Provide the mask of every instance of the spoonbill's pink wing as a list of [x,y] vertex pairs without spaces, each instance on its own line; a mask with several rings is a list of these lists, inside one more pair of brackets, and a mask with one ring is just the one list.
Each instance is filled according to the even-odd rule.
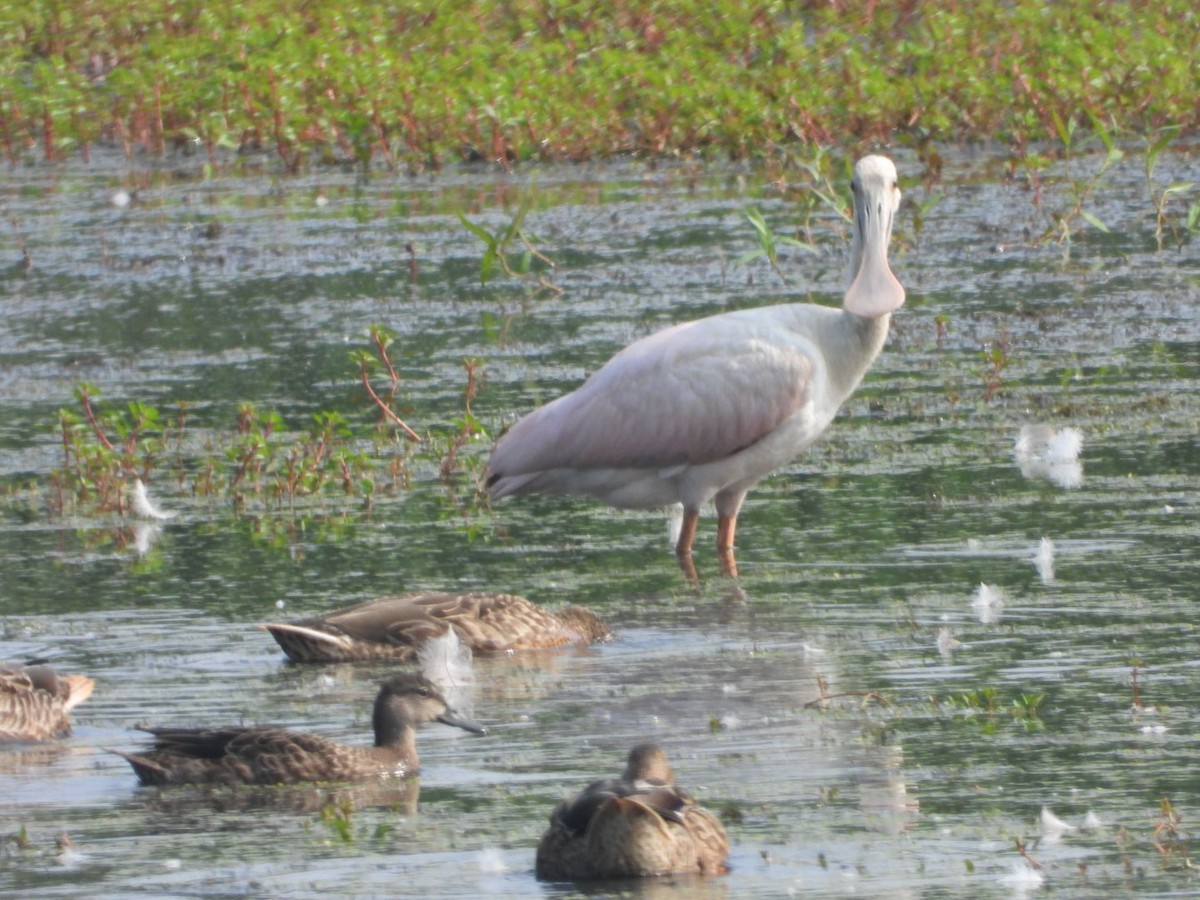
[[[722,459],[755,443],[809,402],[814,361],[798,342],[780,338],[767,310],[755,310],[677,325],[638,341],[616,355],[577,390],[546,405],[520,420],[498,443],[489,462],[489,475],[497,480],[554,468],[651,468],[702,464]],[[504,494],[502,485],[495,485],[497,494]]]

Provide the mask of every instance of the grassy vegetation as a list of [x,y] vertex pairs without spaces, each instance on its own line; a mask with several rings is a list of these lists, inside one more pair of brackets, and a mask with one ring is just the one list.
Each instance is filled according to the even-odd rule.
[[782,145],[998,139],[1016,146],[1059,137],[1066,121],[1090,122],[1118,135],[1175,126],[1192,133],[1200,122],[1193,61],[1200,56],[1200,14],[1193,0],[1141,0],[1097,4],[1089,0],[956,0],[859,3],[824,0],[774,0],[750,6],[728,0],[579,3],[562,0],[415,0],[403,4],[374,0],[244,0],[236,5],[177,0],[36,0],[0,6],[0,148],[11,162],[88,152],[96,142],[114,142],[128,153],[161,153],[175,145],[199,145],[217,161],[222,150],[271,149],[292,170],[317,161],[433,166],[456,159],[578,159],[622,153],[670,154],[706,151],[739,157],[772,155]]
[[[304,430],[289,430],[280,414],[241,404],[233,430],[199,430],[190,423],[187,403],[167,413],[135,400],[123,407],[104,403],[94,385],[81,382],[74,391],[78,409],[60,409],[57,423],[63,464],[49,473],[44,500],[52,513],[64,516],[82,512],[125,513],[137,505],[130,487],[137,480],[150,481],[153,472],[167,472],[182,493],[205,501],[227,503],[238,511],[305,513],[337,496],[369,507],[376,495],[400,493],[408,488],[414,467],[423,474],[435,471],[454,510],[466,520],[482,510],[475,486],[482,466],[482,455],[460,451],[490,445],[491,436],[470,410],[478,388],[479,366],[475,360],[464,360],[465,382],[461,415],[418,434],[398,414],[400,380],[389,355],[395,336],[379,325],[368,331],[369,349],[353,350],[349,362],[358,372],[368,412],[322,411],[314,414]],[[43,488],[31,482],[15,490],[10,498],[33,499]]]

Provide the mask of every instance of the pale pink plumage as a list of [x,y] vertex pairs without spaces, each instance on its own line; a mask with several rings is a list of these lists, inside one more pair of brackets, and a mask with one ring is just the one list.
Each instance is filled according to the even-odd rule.
[[493,450],[485,477],[492,498],[535,492],[589,495],[616,507],[647,508],[683,504],[684,524],[676,549],[682,561],[689,559],[700,506],[715,500],[720,520],[718,546],[726,572],[735,572],[731,549],[737,513],[748,488],[788,462],[820,435],[862,378],[884,343],[891,313],[904,302],[904,291],[887,266],[886,249],[900,196],[893,164],[884,157],[861,159],[855,167],[855,227],[850,280],[842,311],[808,304],[791,304],[727,313],[671,327],[627,346],[576,390],[523,417],[501,439]]

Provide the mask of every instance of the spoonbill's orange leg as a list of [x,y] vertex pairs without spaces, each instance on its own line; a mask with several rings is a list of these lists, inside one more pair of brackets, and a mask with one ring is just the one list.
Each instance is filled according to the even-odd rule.
[[737,520],[737,513],[730,515],[718,515],[718,526],[717,549],[722,572],[732,577],[737,577],[738,573],[734,553],[734,538]]

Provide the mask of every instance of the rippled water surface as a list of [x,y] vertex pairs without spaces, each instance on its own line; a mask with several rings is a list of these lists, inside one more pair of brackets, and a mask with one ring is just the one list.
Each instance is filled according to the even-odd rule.
[[[193,436],[232,430],[241,402],[279,411],[292,430],[320,409],[366,418],[349,355],[375,322],[392,329],[409,421],[423,430],[459,415],[465,357],[480,360],[485,378],[473,412],[491,430],[574,385],[627,342],[673,321],[789,300],[838,304],[845,270],[846,224],[819,207],[803,234],[818,252],[784,252],[785,286],[759,258],[743,209],[756,204],[779,235],[794,233],[798,200],[755,170],[618,164],[501,174],[469,169],[426,177],[332,172],[282,179],[265,170],[205,179],[191,161],[135,169],[120,161],[7,171],[0,187],[5,257],[15,264],[0,273],[0,475],[9,493],[0,509],[0,659],[46,658],[97,680],[69,739],[0,749],[0,893],[16,896],[539,896],[577,890],[533,880],[533,849],[555,802],[590,779],[617,771],[633,742],[656,739],[670,751],[680,782],[725,819],[734,848],[727,877],[662,880],[600,889],[654,897],[842,896],[1193,895],[1189,861],[1200,803],[1197,505],[1200,495],[1200,241],[1184,241],[1177,207],[1161,251],[1142,160],[1131,155],[1085,201],[1107,234],[1076,220],[1070,244],[1035,241],[1100,161],[1086,157],[1047,171],[1039,195],[999,157],[954,157],[928,189],[916,158],[898,155],[906,197],[892,258],[909,295],[882,356],[821,443],[751,492],[739,523],[739,582],[718,576],[711,515],[696,542],[699,589],[681,578],[661,514],[615,512],[583,500],[522,497],[464,517],[471,489],[415,465],[408,488],[372,504],[333,499],[298,516],[256,508],[244,514],[181,489],[164,463],[150,487],[177,516],[154,528],[118,516],[51,513],[48,474],[62,462],[56,420],[81,381],[118,407],[137,400],[170,412],[186,400]],[[352,741],[367,741],[374,685],[389,666],[292,667],[257,624],[414,588],[503,589],[549,604],[583,603],[609,619],[618,639],[589,649],[477,660],[472,706],[491,731],[482,738],[433,724],[420,731],[420,783],[251,790],[143,789],[113,750],[139,747],[138,723],[278,722]],[[456,216],[500,229],[530,195],[527,229],[553,261],[560,296],[502,276],[479,285],[481,246]],[[1083,449],[1075,472],[1014,454],[1025,425],[1078,430]],[[1157,181],[1200,182],[1200,164],[1188,153],[1160,160]]]

